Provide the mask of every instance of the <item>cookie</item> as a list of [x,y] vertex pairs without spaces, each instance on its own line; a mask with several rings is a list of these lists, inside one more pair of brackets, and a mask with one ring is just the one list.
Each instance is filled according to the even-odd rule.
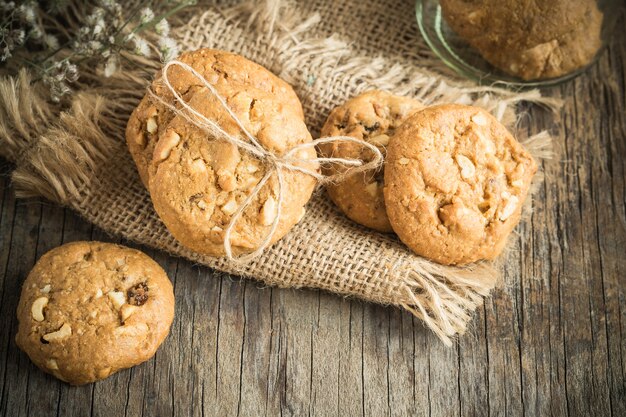
[[[297,96],[290,85],[263,67],[239,55],[223,51],[204,48],[198,50],[181,54],[177,59],[193,67],[198,71],[213,85],[217,87],[229,86],[252,87],[275,95],[303,118],[302,106]],[[131,115],[128,122],[126,132],[126,139],[129,150],[136,164],[142,181],[147,187],[149,180],[149,167],[156,143],[163,128],[167,125],[174,115],[166,106],[146,95]],[[187,76],[180,79],[171,77],[172,86],[187,100],[198,90],[203,88],[200,81]],[[180,108],[174,97],[161,82],[161,75],[159,72],[151,87],[155,93],[169,104],[173,104]]]
[[387,149],[384,196],[390,222],[400,239],[417,254],[443,264],[465,264],[484,259],[494,259],[502,250],[510,233],[519,221],[522,207],[537,167],[532,157],[495,118],[485,111],[475,107],[451,104],[429,107],[408,118],[391,139]]
[[[364,140],[377,146],[384,155],[389,139],[405,118],[423,107],[419,100],[398,96],[382,91],[369,91],[351,99],[331,112],[321,132],[321,137],[336,136],[349,136]],[[381,168],[351,175],[336,183],[331,183],[326,186],[327,192],[335,204],[344,212],[347,217],[364,226],[383,232],[393,232],[386,213],[383,192],[384,179],[382,166]],[[353,142],[334,142],[318,146],[321,154],[326,157],[353,158],[369,161],[372,157],[372,152]],[[340,174],[346,170],[345,166],[335,164],[323,168],[326,175]]]
[[[216,138],[192,124],[182,116],[175,116],[167,125],[158,127],[159,139],[155,146],[149,169],[149,189],[155,210],[175,238],[185,246],[197,252],[213,256],[225,255],[224,241],[226,229],[232,217],[271,167],[256,157],[221,138]],[[264,148],[280,157],[297,145],[311,142],[312,138],[302,118],[301,105],[294,106],[292,101],[284,99],[284,95],[237,83],[230,84],[228,76],[224,83],[216,83],[215,87],[236,116]],[[274,174],[253,198],[232,230],[230,242],[234,255],[251,252],[259,247],[271,230],[273,221],[277,218],[280,198],[278,177]],[[284,184],[278,226],[271,239],[272,244],[285,235],[304,215],[304,206],[308,201],[316,184],[316,179],[303,173],[281,168]],[[178,88],[194,92],[186,99],[188,105],[209,119],[215,121],[229,134],[245,140],[237,124],[213,95],[204,87],[198,87],[196,78],[182,67],[172,66],[168,72],[170,79],[176,81]],[[318,157],[313,146],[299,150],[297,157],[309,160]],[[316,170],[316,163],[298,163],[302,167]],[[201,72],[204,68],[199,60],[196,70]]]
[[540,2],[522,2],[515,0],[486,0],[482,1],[456,0],[440,0],[443,14],[450,27],[471,45],[491,64],[512,75],[528,80],[552,78],[567,74],[590,63],[602,46],[601,33],[603,16],[598,7],[596,0],[556,0]]
[[158,264],[140,251],[113,244],[94,242],[74,242],[55,248],[41,257],[24,282],[17,312],[19,324],[16,343],[38,367],[62,380],[74,385],[90,383],[107,377],[118,370],[134,366],[152,357],[169,332],[174,313],[174,299],[172,286],[166,274]]

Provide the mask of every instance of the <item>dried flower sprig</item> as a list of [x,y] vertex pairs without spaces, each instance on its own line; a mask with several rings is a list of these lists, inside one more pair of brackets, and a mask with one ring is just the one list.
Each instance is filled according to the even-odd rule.
[[[109,77],[120,70],[121,59],[124,52],[146,57],[156,52],[165,63],[178,55],[179,49],[176,41],[169,37],[169,25],[167,18],[187,6],[195,4],[195,0],[169,1],[144,1],[130,10],[125,10],[117,0],[97,0],[77,30],[70,30],[64,34],[56,33],[45,26],[42,22],[54,13],[60,16],[67,7],[68,0],[39,2],[29,0],[16,7],[15,3],[0,1],[0,11],[2,19],[0,26],[0,62],[5,62],[13,57],[15,51],[21,48],[22,52],[19,57],[23,63],[32,67],[37,71],[41,80],[49,87],[52,100],[57,102],[72,91],[70,85],[79,79],[79,67],[84,64],[95,65],[100,69],[103,76]],[[156,43],[152,47],[146,36]],[[45,11],[41,3],[48,5]],[[153,10],[160,10],[159,15]],[[62,46],[59,38],[63,39]]]

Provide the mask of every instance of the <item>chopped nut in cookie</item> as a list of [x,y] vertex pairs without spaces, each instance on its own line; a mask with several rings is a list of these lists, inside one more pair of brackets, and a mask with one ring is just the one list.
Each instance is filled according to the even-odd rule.
[[514,196],[510,196],[506,201],[506,203],[504,207],[501,211],[499,217],[500,220],[503,221],[507,220],[515,211],[517,207],[519,201],[518,197]]
[[235,213],[237,211],[238,205],[233,196],[232,198],[221,207],[222,212],[227,215],[231,215]]
[[266,226],[271,225],[274,221],[277,215],[278,205],[275,199],[270,195],[263,205],[260,215],[261,215],[261,223]]
[[229,192],[235,190],[236,186],[236,179],[233,173],[226,170],[220,170],[217,172],[218,180],[218,185],[225,191]]
[[113,304],[115,308],[119,310],[126,301],[126,299],[123,292],[119,291],[111,291],[107,293],[108,298],[110,299]]
[[473,163],[472,163],[470,159],[463,155],[457,155],[456,160],[461,169],[461,175],[464,179],[468,179],[474,176],[475,172],[475,167]]
[[49,369],[52,370],[57,370],[59,369],[57,361],[54,359],[49,359],[46,363]]
[[136,311],[137,307],[134,305],[129,304],[125,304],[120,310],[121,318],[122,322],[124,322]]
[[366,185],[365,188],[366,192],[373,197],[375,197],[378,191],[378,183],[375,181],[371,183]]
[[158,127],[156,119],[156,117],[152,117],[148,119],[146,123],[146,130],[149,132],[147,133],[153,134],[157,132]]
[[44,316],[43,311],[46,306],[47,306],[49,299],[46,297],[38,297],[33,303],[31,309],[31,313],[34,320],[40,322],[44,320]]
[[160,162],[168,158],[171,152],[179,143],[181,138],[176,132],[172,130],[168,130],[162,137],[157,144],[154,150],[154,154],[153,158],[155,162]]
[[478,113],[471,117],[471,119],[476,125],[481,126],[486,126],[488,122],[487,121],[486,117],[482,113]]
[[68,337],[72,334],[72,330],[70,324],[64,323],[59,330],[43,335],[43,340],[50,342],[54,342],[62,340]]

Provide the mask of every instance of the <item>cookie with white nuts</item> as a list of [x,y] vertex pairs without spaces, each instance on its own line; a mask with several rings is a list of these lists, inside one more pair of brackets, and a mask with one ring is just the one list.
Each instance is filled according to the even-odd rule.
[[74,242],[55,248],[41,257],[24,282],[17,312],[19,324],[16,343],[38,367],[62,380],[74,385],[89,383],[107,377],[118,370],[134,366],[151,358],[168,333],[174,314],[174,299],[172,286],[166,274],[158,264],[140,251],[113,244],[94,242]]
[[[301,103],[290,85],[263,67],[239,55],[224,51],[204,48],[199,50],[182,53],[177,59],[191,66],[203,75],[207,81],[216,87],[221,88],[225,86],[239,86],[243,89],[250,86],[278,97],[303,119],[303,113]],[[154,149],[161,133],[174,116],[173,112],[159,102],[146,95],[132,114],[129,120],[126,131],[126,139],[129,150],[137,166],[142,181],[147,187],[149,175],[149,166],[153,156]],[[197,91],[202,89],[201,82],[187,74],[181,77],[171,77],[172,85],[179,94],[186,100],[192,97]],[[174,97],[161,82],[161,74],[159,73],[152,84],[153,91],[163,100],[180,108]],[[173,74],[180,68],[171,68]],[[182,70],[177,72],[182,75]]]
[[[213,137],[181,116],[176,116],[165,126],[160,129],[160,139],[155,147],[150,169],[149,188],[155,209],[173,236],[185,246],[197,252],[213,256],[225,255],[224,241],[227,226],[239,208],[251,194],[271,166],[248,152],[220,138]],[[234,256],[250,252],[259,247],[271,230],[274,220],[278,217],[278,226],[271,238],[271,244],[284,236],[304,215],[304,206],[309,200],[316,183],[313,177],[299,172],[281,168],[284,184],[280,217],[278,210],[281,198],[278,179],[275,173],[253,198],[233,227],[230,240]],[[263,148],[279,156],[296,146],[313,141],[299,110],[282,97],[250,86],[243,88],[239,85],[218,84],[216,88],[232,111]],[[189,98],[188,105],[207,118],[215,121],[230,135],[246,140],[234,120],[207,89],[202,88]],[[173,67],[168,74],[179,82],[186,78],[192,83],[189,73],[178,67]],[[315,149],[311,146],[299,150],[296,157],[307,160],[317,158]],[[317,165],[313,162],[298,165],[315,170]]]
[[[398,96],[382,91],[369,91],[351,99],[331,112],[321,132],[321,137],[334,136],[351,136],[368,142],[378,147],[384,155],[390,137],[406,118],[423,107],[419,101],[411,98]],[[381,232],[393,232],[386,213],[383,193],[384,177],[382,168],[353,174],[338,182],[327,184],[326,189],[333,202],[353,221]],[[338,141],[318,146],[321,153],[324,157],[355,158],[367,161],[372,158],[371,151],[355,143]],[[324,168],[326,175],[340,174],[346,170],[345,166],[334,164]]]
[[449,104],[430,107],[418,112],[406,120],[389,142],[385,170],[385,201],[390,222],[401,240],[417,254],[443,264],[465,264],[484,259],[493,259],[501,252],[510,233],[519,221],[522,207],[537,167],[532,157],[495,118],[485,111],[475,107]]

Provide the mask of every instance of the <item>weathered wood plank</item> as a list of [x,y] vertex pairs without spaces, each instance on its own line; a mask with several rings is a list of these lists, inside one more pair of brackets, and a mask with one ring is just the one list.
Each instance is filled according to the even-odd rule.
[[[27,393],[28,403],[28,408],[27,412],[31,415],[31,408],[36,405],[45,409],[56,410],[60,403],[61,395],[61,388],[63,384],[57,381],[52,377],[44,374],[31,364],[28,371]],[[65,218],[65,210],[57,206],[47,203],[42,203],[42,209],[45,215],[42,215],[38,232],[39,236],[36,249],[36,259],[39,259],[43,254],[62,243]],[[22,282],[25,276],[19,278]],[[50,389],[53,385],[56,389]]]
[[344,351],[341,347],[342,342],[342,325],[349,327],[350,316],[342,314],[346,307],[349,309],[350,302],[345,300],[338,302],[333,302],[333,295],[319,292],[318,297],[318,309],[316,314],[312,336],[312,355],[311,396],[310,416],[323,416],[329,414],[339,414],[339,394],[338,390],[340,366],[342,360],[341,355]]
[[[0,317],[7,318],[0,321],[0,340],[2,340],[2,356],[6,369],[4,377],[1,404],[3,415],[25,415],[30,405],[27,396],[27,387],[30,369],[35,367],[29,361],[27,356],[17,349],[14,339],[17,327],[17,321],[15,313],[23,280],[30,270],[36,259],[37,242],[39,235],[38,231],[42,213],[41,206],[36,200],[23,200],[15,203],[15,215],[6,268],[6,272],[3,282],[3,296],[0,308]],[[60,386],[59,382],[53,381],[52,386]]]
[[421,414],[421,405],[415,401],[414,387],[416,378],[423,380],[423,370],[419,369],[416,373],[414,366],[414,358],[415,354],[413,317],[396,309],[388,309],[389,332],[388,351],[388,366],[387,385],[390,416],[413,416]]
[[[336,355],[340,356],[339,366],[338,385],[328,390],[336,389],[338,396],[339,415],[361,416],[365,415],[364,400],[363,358],[364,332],[364,303],[354,300],[341,304],[341,317],[339,322],[340,332],[339,351],[329,351],[325,355]],[[331,320],[330,326],[334,325]]]

